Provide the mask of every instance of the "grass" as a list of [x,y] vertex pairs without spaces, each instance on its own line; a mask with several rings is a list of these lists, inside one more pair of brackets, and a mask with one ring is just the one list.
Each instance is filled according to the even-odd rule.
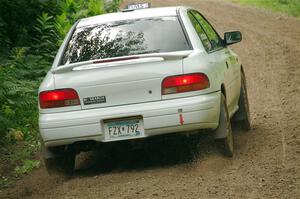
[[12,186],[14,183],[14,181],[9,178],[8,178],[4,176],[0,175],[0,188],[4,188]]
[[300,17],[300,0],[231,0],[231,1],[239,3],[243,5],[249,5],[262,8],[268,9],[276,12],[285,13],[292,16],[299,17]]
[[0,189],[13,186],[16,181],[21,177],[29,173],[34,169],[39,167],[40,165],[37,155],[40,150],[40,142],[35,142],[24,141],[1,148],[0,149]]
[[38,168],[40,163],[38,160],[33,160],[27,159],[22,161],[22,165],[21,166],[17,166],[14,170],[15,176],[18,177],[23,176],[21,175],[27,174],[33,170],[34,168]]

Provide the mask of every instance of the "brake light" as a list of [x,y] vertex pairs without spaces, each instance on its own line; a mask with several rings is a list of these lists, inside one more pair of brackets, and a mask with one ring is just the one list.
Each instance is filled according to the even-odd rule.
[[77,92],[73,89],[59,89],[61,90],[44,91],[39,94],[39,98],[40,106],[42,109],[49,108],[54,108],[70,106],[80,105],[80,101]]
[[192,73],[194,74],[190,74],[175,76],[166,77],[163,81],[162,84],[162,93],[163,95],[170,94],[178,93],[187,92],[205,89],[205,88],[209,88],[210,84],[207,75],[206,75],[202,73]]

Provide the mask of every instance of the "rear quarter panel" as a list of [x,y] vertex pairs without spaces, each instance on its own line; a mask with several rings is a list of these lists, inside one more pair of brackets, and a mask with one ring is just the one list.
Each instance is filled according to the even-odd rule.
[[186,30],[187,36],[188,36],[193,47],[194,51],[191,55],[184,59],[183,60],[183,71],[185,74],[190,73],[197,73],[201,72],[206,74],[209,78],[210,82],[210,88],[198,92],[198,94],[203,94],[213,92],[220,90],[222,82],[224,81],[224,67],[217,66],[214,64],[215,60],[215,56],[214,53],[207,53],[203,45],[187,14],[187,11],[192,8],[187,7],[183,9],[180,9],[179,13],[183,24]]
[[184,73],[198,73],[200,72],[205,74],[208,76],[210,83],[210,87],[207,89],[200,91],[202,93],[209,93],[217,91],[219,91],[221,87],[222,82],[224,78],[224,68],[217,65],[213,62],[214,57],[215,56],[211,54],[207,54],[206,52],[196,50],[194,53],[193,53],[187,58],[183,60]]

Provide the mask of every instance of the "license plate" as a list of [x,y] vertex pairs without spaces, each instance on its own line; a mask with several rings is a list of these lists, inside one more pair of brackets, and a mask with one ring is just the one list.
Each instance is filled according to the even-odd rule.
[[114,120],[104,121],[104,125],[105,139],[107,141],[119,140],[135,138],[140,137],[144,137],[144,131],[143,120],[140,118],[134,118],[130,119],[120,119]]

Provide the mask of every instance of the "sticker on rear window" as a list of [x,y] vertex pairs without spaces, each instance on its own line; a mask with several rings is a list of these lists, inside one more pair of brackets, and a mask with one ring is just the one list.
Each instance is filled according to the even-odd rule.
[[88,105],[102,103],[106,103],[106,97],[104,96],[94,96],[96,97],[91,97],[83,98],[84,105]]

